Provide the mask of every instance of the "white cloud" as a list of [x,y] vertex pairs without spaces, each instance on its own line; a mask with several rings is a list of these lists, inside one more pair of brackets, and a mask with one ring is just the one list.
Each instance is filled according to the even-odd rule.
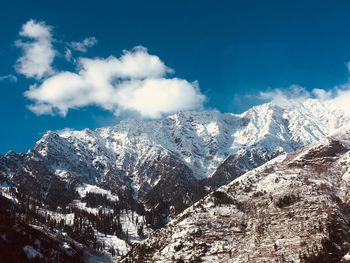
[[302,103],[308,99],[317,99],[325,103],[328,103],[328,106],[335,109],[339,109],[345,112],[350,113],[350,109],[349,105],[350,99],[350,82],[347,83],[328,90],[317,88],[313,89],[309,91],[302,87],[297,85],[293,85],[287,89],[274,89],[269,91],[261,92],[260,93],[258,98],[265,101],[269,101],[276,105],[284,107],[288,107],[289,105],[293,105]]
[[168,68],[156,55],[150,55],[145,47],[137,47],[130,51],[125,51],[119,59],[113,56],[106,58],[80,58],[77,63],[78,67],[78,72],[60,72],[48,78],[39,85],[34,85],[24,94],[27,98],[33,100],[34,104],[29,106],[30,110],[39,115],[44,114],[59,114],[64,117],[70,109],[84,107],[90,105],[95,105],[112,112],[116,114],[130,111],[138,113],[141,117],[154,118],[181,110],[187,110],[200,108],[205,100],[205,96],[201,94],[196,83],[191,83],[182,79],[165,77],[167,73],[172,73],[173,69]]
[[[23,25],[21,30],[19,33],[20,39],[15,42],[16,46],[22,49],[22,55],[17,61],[15,67],[17,72],[25,76],[30,78],[41,79],[54,73],[54,71],[51,66],[57,51],[53,50],[52,41],[51,27],[47,25],[43,22],[38,22],[34,20],[30,20]],[[23,41],[27,38],[29,41],[25,42]]]
[[322,101],[331,99],[334,94],[331,94],[335,91],[329,90],[328,91],[323,89],[317,88],[316,88],[312,90],[312,95],[318,99],[322,100]]
[[18,80],[16,76],[11,74],[6,75],[0,76],[0,81],[2,81],[6,80],[12,82],[17,82],[17,80]]
[[68,48],[66,48],[64,55],[66,60],[69,62],[72,60],[72,51]]
[[303,101],[308,98],[310,98],[310,93],[304,88],[298,85],[293,85],[287,89],[274,89],[267,91],[260,92],[259,97],[262,101],[263,100],[271,101],[273,104],[281,106],[287,106],[294,103],[298,103]]
[[[317,99],[325,103],[330,107],[337,110],[341,110],[350,114],[350,78],[346,83],[339,85],[329,89],[315,88],[310,91],[303,87],[298,85],[293,85],[288,88],[284,89],[271,89],[267,91],[260,92],[258,96],[252,96],[256,99],[265,101],[269,101],[276,105],[285,106],[302,103],[306,100],[311,99]],[[347,67],[350,74],[350,62],[347,62]]]
[[154,79],[154,78],[137,81],[126,82],[117,89],[115,95],[115,99],[119,101],[119,105],[118,110],[130,110],[138,112],[144,117],[157,118],[161,117],[164,114],[175,112],[181,110],[188,110],[200,107],[204,101],[205,97],[200,92],[195,83],[190,83],[185,80],[176,78],[170,79],[160,78]]
[[77,51],[84,53],[88,51],[89,48],[97,44],[98,41],[97,40],[95,37],[87,37],[89,38],[85,38],[83,41],[79,42],[72,42],[68,44],[69,47],[74,50]]
[[339,109],[340,109],[350,114],[350,108],[349,104],[350,100],[350,83],[348,83],[348,84],[340,86],[338,86],[329,91],[327,91],[327,97],[323,97],[324,101],[328,101],[331,102],[333,107]]

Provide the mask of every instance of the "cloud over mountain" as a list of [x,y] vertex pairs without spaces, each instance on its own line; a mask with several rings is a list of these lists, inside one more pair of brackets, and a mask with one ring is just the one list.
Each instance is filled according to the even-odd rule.
[[305,88],[298,85],[293,85],[286,89],[272,89],[267,91],[263,91],[259,93],[258,98],[264,101],[269,101],[274,104],[280,106],[285,106],[299,104],[303,102],[308,99],[312,98],[317,99],[323,102],[329,102],[330,105],[335,105],[346,112],[350,112],[349,102],[350,100],[350,82],[345,83],[327,90],[320,88],[315,88],[309,91]]

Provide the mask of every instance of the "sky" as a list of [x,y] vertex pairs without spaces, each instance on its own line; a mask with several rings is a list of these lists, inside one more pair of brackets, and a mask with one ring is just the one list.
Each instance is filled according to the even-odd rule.
[[252,106],[283,96],[311,96],[322,97],[333,96],[335,87],[348,82],[350,53],[349,1],[276,1],[192,1],[188,0],[168,1],[134,1],[130,0],[78,1],[21,1],[13,0],[2,3],[0,10],[0,154],[13,150],[19,152],[28,151],[47,130],[95,128],[114,125],[124,118],[156,119],[181,110],[193,110],[216,109],[222,112],[240,113]]

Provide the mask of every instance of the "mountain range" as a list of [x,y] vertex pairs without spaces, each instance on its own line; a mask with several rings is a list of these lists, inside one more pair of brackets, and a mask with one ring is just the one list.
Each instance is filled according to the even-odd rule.
[[[270,262],[274,260],[317,262],[309,260],[325,257],[320,251],[331,251],[340,261],[346,253],[347,210],[344,171],[347,166],[349,143],[349,135],[347,130],[333,134],[337,130],[350,125],[350,113],[331,102],[309,99],[304,101],[281,105],[269,103],[254,107],[241,114],[221,113],[217,111],[180,112],[158,120],[125,120],[112,127],[78,131],[73,130],[49,131],[26,153],[9,152],[0,158],[1,196],[13,203],[17,209],[5,205],[4,214],[16,212],[11,222],[27,227],[40,226],[42,232],[57,241],[57,234],[53,237],[52,231],[63,233],[61,244],[74,243],[82,252],[91,256],[96,251],[100,251],[95,257],[128,262],[201,262],[196,260],[231,262]],[[32,244],[30,249],[39,258],[46,258],[40,247]],[[333,224],[340,224],[343,234],[327,229]],[[329,234],[339,236],[339,242],[335,244]],[[289,233],[286,228],[290,222],[291,226]],[[343,214],[345,218],[339,219],[338,214]],[[315,220],[320,220],[321,224],[316,225]],[[92,250],[88,254],[84,248]]]

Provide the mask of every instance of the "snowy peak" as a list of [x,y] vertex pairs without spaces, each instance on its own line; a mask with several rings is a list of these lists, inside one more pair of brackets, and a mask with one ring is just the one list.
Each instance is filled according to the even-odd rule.
[[310,143],[323,137],[337,129],[349,123],[349,114],[328,102],[323,102],[313,99],[309,99],[302,102],[280,106],[269,103],[254,107],[241,115],[249,120],[247,128],[242,130],[247,137],[243,136],[237,136],[237,139],[247,143],[250,141],[256,142],[267,136],[275,136],[284,141],[291,141],[300,142],[304,144]]

